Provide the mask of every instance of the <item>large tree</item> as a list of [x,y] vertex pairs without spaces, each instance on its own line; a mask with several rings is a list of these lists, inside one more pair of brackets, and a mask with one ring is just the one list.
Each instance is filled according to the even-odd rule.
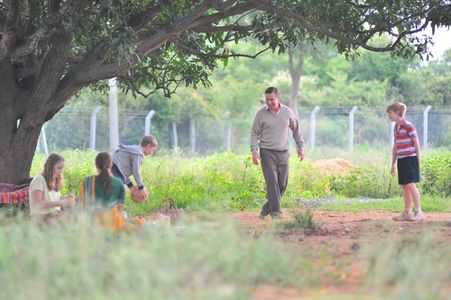
[[[18,183],[28,175],[41,127],[59,111],[71,97],[85,87],[107,89],[103,79],[118,77],[120,85],[125,89],[136,90],[145,85],[152,90],[161,89],[169,96],[179,84],[191,85],[208,84],[208,77],[219,61],[238,55],[228,50],[227,43],[233,41],[237,42],[251,36],[270,49],[283,52],[289,45],[294,46],[304,39],[333,39],[338,50],[351,54],[359,47],[374,51],[387,51],[400,55],[426,54],[429,37],[414,34],[423,31],[429,24],[433,27],[450,24],[451,14],[449,1],[427,0],[402,0],[385,1],[373,0],[281,1],[249,0],[170,0],[0,0],[0,23],[2,28],[0,42],[0,182]],[[370,46],[371,37],[384,33],[390,35],[392,40],[382,47]]]

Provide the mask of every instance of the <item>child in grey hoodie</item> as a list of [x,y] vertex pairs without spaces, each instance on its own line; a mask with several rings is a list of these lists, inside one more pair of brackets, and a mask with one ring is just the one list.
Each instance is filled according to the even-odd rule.
[[139,190],[140,196],[143,200],[146,196],[144,190],[143,192],[144,187],[139,169],[145,156],[152,155],[155,149],[159,145],[155,137],[151,135],[146,135],[141,138],[140,145],[126,145],[120,144],[117,149],[112,154],[112,159],[113,163],[112,167],[112,171],[115,176],[121,179],[124,184],[130,189],[133,187],[133,182],[128,178],[133,175]]

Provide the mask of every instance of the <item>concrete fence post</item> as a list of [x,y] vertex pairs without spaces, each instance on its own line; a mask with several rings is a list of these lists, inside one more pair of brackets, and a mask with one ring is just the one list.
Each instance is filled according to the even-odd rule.
[[49,154],[48,150],[48,146],[46,136],[45,127],[43,126],[41,130],[41,137],[43,142],[44,150],[45,155],[48,156]]
[[150,110],[146,116],[145,120],[145,124],[144,135],[149,135],[151,131],[151,121],[154,115],[155,115],[155,111],[154,110]]
[[232,147],[232,124],[231,120],[229,120],[227,126],[227,151],[230,151]]
[[349,114],[349,148],[352,152],[353,149],[354,139],[354,115],[358,108],[357,106],[353,106],[350,111]]
[[97,117],[96,119],[97,114],[101,109],[103,107],[98,106],[92,111],[91,115],[90,124],[90,149],[93,151],[95,151],[96,145],[96,125]]
[[428,116],[430,109],[431,111],[431,107],[429,104],[424,111],[423,114],[423,148],[426,149],[428,145]]
[[310,146],[313,148],[315,148],[316,130],[316,118],[317,112],[321,109],[317,106],[315,106],[311,113],[310,120],[310,139],[309,137]]
[[390,126],[391,124],[390,129],[390,136],[391,146],[395,145],[394,144],[394,130],[396,123],[394,122],[389,122],[391,123]]
[[176,122],[173,121],[172,124],[172,132],[173,142],[172,146],[174,149],[178,149],[178,142],[177,127]]
[[116,78],[108,79],[109,91],[109,129],[110,151],[114,151],[118,147],[119,143],[119,128],[118,113],[117,90],[117,82]]

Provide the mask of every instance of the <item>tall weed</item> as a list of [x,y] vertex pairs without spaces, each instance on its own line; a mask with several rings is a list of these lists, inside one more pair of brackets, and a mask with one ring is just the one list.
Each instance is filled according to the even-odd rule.
[[418,235],[418,239],[405,239],[398,241],[393,241],[385,240],[378,246],[370,251],[370,256],[368,260],[367,273],[367,286],[376,290],[381,294],[386,293],[386,299],[446,299],[446,294],[451,284],[451,273],[450,269],[451,261],[451,248],[447,242],[437,245],[437,239],[432,239],[432,236],[428,234],[423,235]]
[[43,228],[29,222],[19,220],[14,224],[0,227],[0,281],[2,285],[0,292],[0,299],[249,299],[251,290],[255,286],[261,284],[305,284],[304,278],[309,278],[310,261],[298,255],[291,255],[286,252],[288,246],[276,241],[270,236],[255,240],[240,232],[233,224],[225,222],[214,224],[189,224],[183,229],[170,228],[144,227],[142,231],[115,235],[90,226],[87,222],[81,221],[77,223],[53,224]]
[[[255,209],[259,209],[266,200],[266,187],[260,166],[253,165],[250,155],[235,155],[229,151],[204,157],[190,158],[174,154],[170,156],[157,156],[145,158],[141,170],[145,186],[149,188],[149,199],[141,204],[136,204],[130,200],[128,193],[126,199],[127,210],[134,214],[145,214],[157,208],[168,197],[174,199],[177,206],[186,210],[208,210],[213,211]],[[283,207],[293,207],[297,205],[296,199],[307,199],[329,197],[357,197],[388,198],[402,195],[396,178],[390,176],[386,155],[382,153],[383,158],[369,159],[365,165],[357,165],[347,173],[327,175],[321,173],[309,158],[301,163],[294,154],[290,160],[290,171],[288,187],[282,200]],[[449,197],[451,188],[450,155],[449,151],[432,151],[425,154],[421,164],[422,180],[420,186],[421,193]],[[61,152],[66,160],[64,193],[72,193],[79,194],[79,186],[85,176],[95,174],[94,160],[96,152],[71,150]],[[45,156],[36,154],[31,171],[32,176],[41,172]],[[362,154],[356,152],[359,161],[363,161]],[[374,161],[386,161],[382,164],[374,164]]]

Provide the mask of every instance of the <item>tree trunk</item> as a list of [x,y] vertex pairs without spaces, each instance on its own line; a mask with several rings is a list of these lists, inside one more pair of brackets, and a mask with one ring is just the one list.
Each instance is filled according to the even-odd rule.
[[[0,141],[12,141],[10,144],[0,148],[0,182],[5,183],[19,184],[25,179],[29,177],[29,173],[34,155],[37,143],[42,126],[41,124],[34,127],[28,127],[22,121],[21,123],[15,132],[10,134],[3,132],[0,136]],[[2,118],[5,114],[3,110],[0,113],[0,118]]]
[[293,78],[292,79],[290,95],[289,106],[298,117],[298,107],[297,103],[298,101],[298,97],[300,86],[300,75],[299,77]]
[[[297,104],[298,100],[298,96],[300,88],[300,82],[302,75],[303,71],[305,54],[306,50],[304,43],[301,43],[298,48],[288,48],[289,60],[289,68],[291,80],[291,88],[290,95],[289,106],[298,117],[298,106]],[[295,63],[296,58],[299,60]]]
[[[0,61],[0,89],[2,92],[0,95],[0,118],[1,122],[0,131],[0,183],[10,183],[17,184],[29,177],[29,172],[42,125],[43,121],[39,122],[36,120],[31,121],[31,118],[36,118],[35,112],[39,114],[40,110],[35,107],[30,100],[29,94],[21,92],[16,82],[12,65],[6,60]],[[39,118],[45,118],[45,115]]]
[[[16,80],[15,71],[8,60],[4,60],[0,62],[0,95],[0,118],[1,122],[0,131],[0,183],[9,183],[18,184],[29,177],[29,173],[39,137],[42,127],[46,120],[51,119],[55,113],[61,109],[63,105],[49,101],[55,92],[55,86],[59,84],[58,70],[63,68],[58,68],[49,60],[47,60],[48,64],[55,67],[47,72],[42,71],[39,80],[35,80],[31,85],[24,87],[27,83]],[[72,95],[68,93],[63,97],[58,98],[61,101],[66,101]]]

